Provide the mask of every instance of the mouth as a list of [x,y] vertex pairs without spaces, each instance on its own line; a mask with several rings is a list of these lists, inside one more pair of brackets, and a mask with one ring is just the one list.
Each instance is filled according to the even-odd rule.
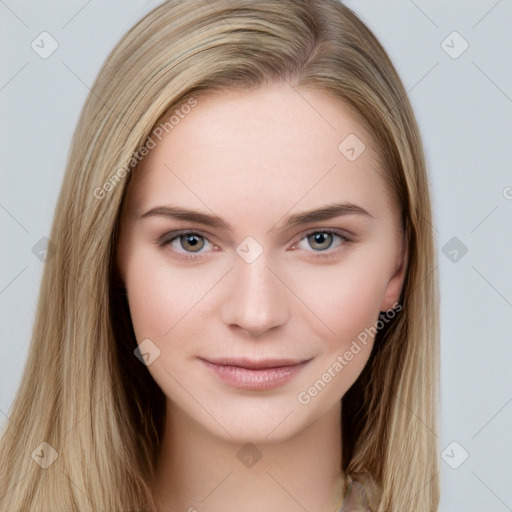
[[275,389],[283,386],[296,376],[311,360],[274,359],[256,360],[241,358],[228,358],[211,360],[199,358],[205,366],[215,374],[222,381],[232,387],[244,390],[261,391]]

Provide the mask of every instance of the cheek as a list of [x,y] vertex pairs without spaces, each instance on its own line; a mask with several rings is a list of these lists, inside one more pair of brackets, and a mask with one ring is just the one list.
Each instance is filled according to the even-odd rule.
[[[297,294],[314,314],[303,320],[302,324],[305,329],[313,329],[313,337],[322,341],[321,353],[298,397],[300,404],[307,404],[314,399],[318,407],[327,410],[332,404],[343,396],[359,377],[370,356],[374,341],[376,323],[379,317],[380,305],[385,286],[383,267],[377,263],[372,266],[368,266],[369,261],[361,256],[349,264],[327,267],[321,272],[316,269],[311,271],[311,276],[304,270]],[[321,399],[314,398],[321,395]]]
[[349,342],[367,327],[374,324],[378,317],[388,277],[387,265],[385,261],[377,259],[370,254],[359,253],[340,264],[321,267],[305,267],[299,272],[294,273],[301,278],[296,280],[293,288],[304,303],[318,320],[311,323],[330,340],[330,345],[334,348],[343,341]]
[[126,270],[126,285],[131,316],[136,336],[139,343],[142,339],[149,338],[159,344],[180,326],[183,320],[194,311],[214,283],[214,276],[206,276],[202,275],[202,279],[195,279],[192,271],[184,271],[165,263],[164,258],[153,251],[140,250],[134,253]]
[[392,259],[385,250],[386,245],[380,245],[379,250],[369,246],[349,255],[339,264],[330,266],[304,267],[295,282],[297,294],[314,314],[303,320],[303,326],[313,330],[314,339],[322,340],[322,352],[309,377],[308,386],[313,386],[305,388],[306,398],[314,396],[323,389],[328,388],[321,401],[325,407],[342,397],[357,379],[368,361],[373,346],[380,309],[392,266]]

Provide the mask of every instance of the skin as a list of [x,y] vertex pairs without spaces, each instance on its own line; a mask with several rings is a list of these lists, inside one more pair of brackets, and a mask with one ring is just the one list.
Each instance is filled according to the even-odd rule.
[[[305,405],[296,398],[319,380],[365,328],[375,325],[380,311],[391,309],[399,299],[405,271],[406,254],[398,209],[384,184],[371,138],[347,104],[326,92],[277,84],[249,92],[229,91],[200,97],[198,105],[151,150],[131,180],[121,218],[118,264],[127,292],[137,343],[149,338],[161,353],[147,368],[167,397],[167,423],[153,490],[161,511],[240,512],[269,511],[337,510],[340,498],[341,436],[341,399],[360,374],[374,345],[371,337],[358,353]],[[234,357],[310,360],[291,380],[277,389],[261,391],[239,390],[223,382],[199,358]],[[336,203],[351,203],[367,211],[369,215],[353,213],[293,226],[284,225],[289,216]],[[163,215],[140,216],[159,206],[177,206],[221,217],[233,231]],[[352,132],[367,146],[357,159],[351,162],[337,147]],[[236,252],[248,235],[260,245],[262,253],[250,264]],[[158,245],[159,238],[180,229],[198,233],[194,246],[175,234],[167,236],[168,245]],[[250,468],[236,455],[245,444],[249,455],[262,457]],[[326,228],[337,232],[332,237],[321,234]],[[252,241],[248,252],[254,256],[256,246]]]

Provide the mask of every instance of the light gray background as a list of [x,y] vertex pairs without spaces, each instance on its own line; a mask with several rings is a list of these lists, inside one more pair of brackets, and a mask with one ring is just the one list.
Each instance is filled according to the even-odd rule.
[[[512,380],[511,375],[512,261],[512,157],[510,152],[512,129],[512,0],[450,1],[393,0],[389,1],[354,0],[345,2],[361,16],[387,49],[408,90],[422,133],[432,184],[442,297],[442,429],[439,442],[442,473],[441,512],[512,512]],[[0,298],[1,351],[0,368],[0,422],[6,422],[26,357],[43,265],[31,250],[41,238],[48,236],[70,142],[82,104],[107,53],[130,26],[158,3],[139,0],[100,2],[96,0],[38,2],[9,0],[0,2],[1,66],[0,74],[1,140],[0,228],[1,232]],[[51,56],[43,60],[30,46],[43,30],[49,32],[60,46]],[[467,41],[468,49],[458,56]]]

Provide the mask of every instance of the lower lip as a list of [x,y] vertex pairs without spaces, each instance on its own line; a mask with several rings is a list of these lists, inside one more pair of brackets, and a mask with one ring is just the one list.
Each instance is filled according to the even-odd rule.
[[241,367],[220,365],[212,363],[208,361],[202,360],[204,364],[214,372],[222,381],[231,386],[240,389],[257,391],[270,390],[275,389],[284,385],[288,382],[306,365],[308,361],[306,361],[297,365],[282,367],[258,369],[250,369]]

